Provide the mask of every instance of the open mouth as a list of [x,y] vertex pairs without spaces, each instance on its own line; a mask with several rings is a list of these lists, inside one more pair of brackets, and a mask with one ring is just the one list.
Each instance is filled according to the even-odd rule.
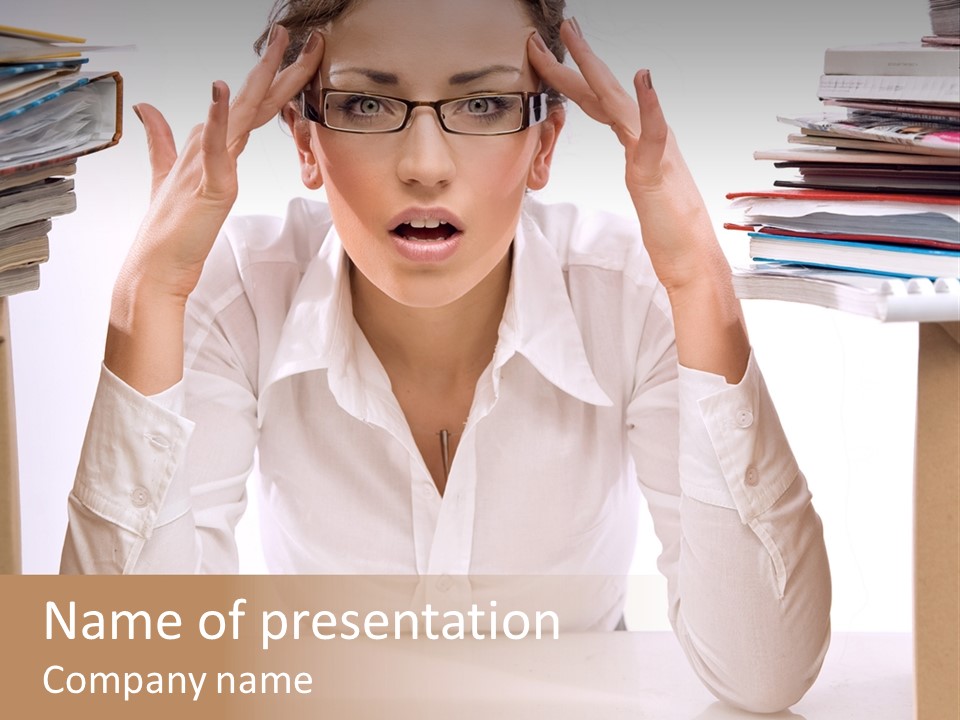
[[448,240],[459,232],[458,228],[451,224],[440,220],[433,219],[431,220],[413,221],[401,224],[395,227],[392,232],[407,241],[426,242],[438,242]]

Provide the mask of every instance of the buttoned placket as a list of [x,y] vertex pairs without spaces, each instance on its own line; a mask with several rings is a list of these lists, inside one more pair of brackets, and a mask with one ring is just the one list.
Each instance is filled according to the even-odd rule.
[[361,331],[354,326],[352,346],[354,362],[343,365],[343,373],[334,371],[329,376],[331,391],[341,408],[369,425],[381,428],[407,451],[414,543],[417,572],[422,575],[465,575],[469,573],[472,554],[478,469],[477,425],[495,406],[498,394],[500,368],[513,351],[499,344],[494,358],[478,380],[473,403],[451,467],[443,496],[439,493],[417,445],[398,401],[392,392],[386,371]]

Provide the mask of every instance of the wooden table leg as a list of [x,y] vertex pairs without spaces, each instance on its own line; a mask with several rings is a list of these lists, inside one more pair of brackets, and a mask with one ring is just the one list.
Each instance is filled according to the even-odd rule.
[[917,427],[914,527],[914,616],[916,684],[916,719],[921,720],[940,720],[960,717],[960,560],[960,323],[922,323],[920,327],[918,369]]
[[19,484],[15,413],[8,301],[6,297],[0,297],[0,574],[13,574],[21,572],[20,512],[19,504]]

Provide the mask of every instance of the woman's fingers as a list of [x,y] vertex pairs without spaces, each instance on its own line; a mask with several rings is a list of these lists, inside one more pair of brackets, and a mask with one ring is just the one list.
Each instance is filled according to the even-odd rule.
[[609,122],[624,144],[631,138],[636,138],[640,133],[640,125],[635,101],[622,86],[608,67],[592,50],[584,38],[576,22],[568,18],[561,27],[561,37],[578,67],[585,81],[608,117]]
[[259,61],[248,74],[242,86],[236,95],[231,106],[231,139],[244,135],[254,127],[253,120],[256,116],[262,103],[275,79],[289,41],[289,37],[286,28],[278,22],[271,30],[267,44]]
[[267,46],[259,63],[253,68],[231,106],[230,129],[229,137],[231,146],[244,144],[246,134],[265,123],[279,112],[286,103],[294,97],[318,70],[322,56],[324,44],[321,34],[315,31],[308,39],[296,60],[281,71],[279,69],[290,39],[285,28],[279,24],[274,26]]
[[201,195],[213,200],[234,200],[237,191],[235,159],[230,153],[227,146],[229,118],[229,89],[225,83],[217,81],[212,84],[212,96],[207,118],[200,135],[202,178],[202,183],[199,189]]
[[584,110],[590,117],[604,124],[609,124],[610,120],[590,86],[579,72],[560,63],[543,42],[536,32],[530,39],[528,45],[528,56],[535,72],[545,83],[571,100]]
[[660,182],[662,173],[662,161],[669,131],[657,94],[653,87],[650,71],[645,68],[636,73],[634,80],[642,132],[635,147],[632,162],[636,180],[647,186],[654,186]]
[[298,94],[307,83],[317,74],[324,51],[324,38],[320,32],[314,31],[308,39],[296,60],[277,74],[254,119],[253,128],[261,126],[282,110],[283,106]]
[[133,106],[144,127],[147,142],[149,163],[151,167],[151,198],[155,195],[177,160],[177,154],[176,145],[171,128],[160,111],[151,105],[143,103]]

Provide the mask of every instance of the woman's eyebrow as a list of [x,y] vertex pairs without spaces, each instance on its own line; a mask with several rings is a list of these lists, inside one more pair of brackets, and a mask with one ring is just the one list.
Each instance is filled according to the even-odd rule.
[[[522,74],[521,68],[505,65],[492,65],[480,69],[458,73],[450,77],[448,81],[450,85],[464,85],[495,74],[510,74],[518,76]],[[400,82],[397,74],[361,67],[332,68],[329,73],[330,78],[345,74],[359,74],[380,85],[395,86]]]
[[478,70],[459,73],[450,77],[449,82],[452,85],[464,85],[489,76],[495,74],[512,74],[518,76],[522,74],[521,68],[504,65],[493,65]]

